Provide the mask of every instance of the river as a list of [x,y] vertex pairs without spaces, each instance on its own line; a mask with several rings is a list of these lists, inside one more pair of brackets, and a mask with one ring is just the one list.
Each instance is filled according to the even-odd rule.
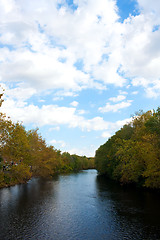
[[54,240],[115,240],[156,240],[160,239],[160,196],[153,192],[143,191],[139,189],[124,188],[113,182],[103,178],[97,177],[97,170],[86,170],[79,173],[62,175],[56,177],[51,180],[45,180],[34,178],[26,184],[13,186],[9,188],[0,189],[0,240]]

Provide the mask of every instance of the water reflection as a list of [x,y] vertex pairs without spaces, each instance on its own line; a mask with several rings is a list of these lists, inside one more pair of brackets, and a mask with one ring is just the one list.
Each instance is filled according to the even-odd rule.
[[0,239],[19,239],[18,236],[22,234],[23,235],[23,239],[27,239],[27,237],[32,237],[31,233],[38,230],[37,226],[39,223],[40,218],[41,220],[41,216],[46,210],[46,205],[48,210],[50,206],[50,202],[54,197],[54,186],[56,186],[56,180],[53,185],[53,181],[44,181],[41,179],[35,179],[37,178],[31,180],[28,184],[20,185],[0,190],[0,217],[1,215],[0,226],[1,230]]
[[64,239],[71,240],[99,240],[104,239],[115,240],[128,239],[135,240],[144,239],[155,240],[160,239],[159,224],[159,199],[157,195],[143,191],[123,188],[111,181],[106,181],[106,179],[97,177],[97,173],[94,169],[74,174],[67,174],[55,177],[53,180],[32,179],[28,184],[20,185],[0,190],[0,239],[5,240],[18,240],[16,239],[26,240],[31,239],[36,240],[47,239],[60,240]]
[[158,194],[140,189],[129,187],[123,187],[116,183],[103,177],[97,177],[97,195],[99,198],[99,208],[103,213],[104,209],[107,211],[110,209],[110,216],[112,216],[112,223],[110,223],[114,225],[114,235],[127,239],[160,239],[160,197]]

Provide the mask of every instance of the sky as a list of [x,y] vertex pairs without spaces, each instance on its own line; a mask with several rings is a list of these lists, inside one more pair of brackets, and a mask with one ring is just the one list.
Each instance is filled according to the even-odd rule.
[[66,151],[72,154],[84,155],[89,157],[94,155],[99,146],[105,143],[114,133],[131,120],[131,116],[141,109],[145,111],[157,108],[160,104],[160,0],[54,0],[0,0],[0,84],[5,90],[4,102],[0,110],[8,115],[14,122],[21,121],[27,130],[37,128],[48,145],[52,145],[63,152]]

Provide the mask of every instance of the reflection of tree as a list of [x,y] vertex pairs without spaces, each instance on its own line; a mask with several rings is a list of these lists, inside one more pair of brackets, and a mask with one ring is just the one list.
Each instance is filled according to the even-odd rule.
[[99,207],[101,211],[102,216],[104,219],[108,217],[110,218],[110,223],[115,232],[112,233],[120,237],[119,239],[125,239],[124,237],[128,237],[127,239],[159,239],[160,235],[159,222],[159,214],[160,210],[159,201],[159,196],[152,192],[147,191],[143,191],[130,186],[121,186],[117,183],[111,180],[107,179],[103,176],[98,176],[96,180],[97,192],[98,199],[99,203]]
[[[9,239],[35,239],[32,233],[37,233],[35,232],[40,231],[43,220],[43,214],[48,212],[52,210],[53,204],[53,199],[57,197],[56,195],[55,188],[58,188],[58,176],[54,176],[55,181],[44,181],[44,179],[37,178],[33,178],[28,184],[19,185],[9,188],[0,190],[0,203],[2,199],[3,205],[0,209],[0,217],[1,215],[0,224],[0,228],[1,230],[0,235],[0,239],[8,240]],[[2,198],[5,197],[5,200]]]

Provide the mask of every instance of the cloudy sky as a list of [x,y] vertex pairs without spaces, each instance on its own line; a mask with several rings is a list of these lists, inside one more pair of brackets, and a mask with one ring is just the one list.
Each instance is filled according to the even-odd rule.
[[160,0],[154,0],[26,0],[0,0],[0,83],[5,89],[5,101],[1,110],[11,117],[13,121],[22,121],[27,130],[38,127],[41,134],[48,144],[52,144],[55,148],[81,155],[94,156],[95,150],[128,121],[133,114],[140,109],[146,111],[160,106]]

